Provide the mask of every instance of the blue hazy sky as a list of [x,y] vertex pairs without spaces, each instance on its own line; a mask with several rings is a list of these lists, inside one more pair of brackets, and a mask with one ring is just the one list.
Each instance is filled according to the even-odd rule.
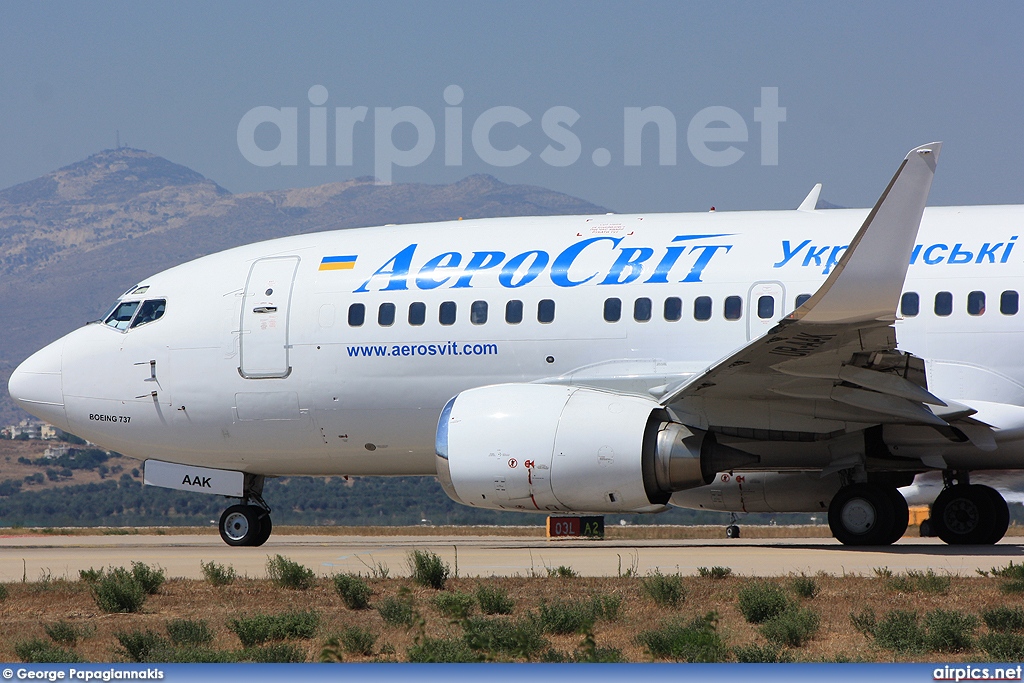
[[[1024,203],[1024,40],[1024,3],[882,2],[850,3],[516,2],[94,3],[0,2],[0,187],[8,187],[115,145],[115,138],[193,168],[234,192],[313,185],[373,174],[379,151],[376,108],[416,107],[426,113],[437,136],[431,152],[422,163],[392,170],[395,182],[445,183],[482,171],[509,183],[531,183],[563,191],[622,212],[794,207],[815,182],[824,182],[823,199],[846,206],[871,205],[908,149],[936,139],[946,142],[931,204]],[[296,164],[258,167],[243,156],[236,136],[243,115],[256,107],[297,108]],[[747,141],[706,143],[716,153],[732,145],[743,154],[733,164],[715,167],[700,162],[687,144],[692,119],[708,107],[729,108],[742,119]],[[664,107],[677,123],[676,162],[660,166],[657,129],[645,128],[640,166],[625,164],[624,110],[630,107]],[[499,150],[521,146],[530,156],[515,166],[497,167],[476,155],[470,132],[482,113],[495,107],[517,107],[531,119],[520,127],[503,122],[491,128],[490,143]],[[540,156],[552,142],[542,129],[542,116],[554,107],[567,107],[580,116],[568,129],[581,145],[577,161],[556,167]],[[776,88],[787,119],[778,125],[778,164],[763,164],[762,126],[754,119],[764,88]],[[327,165],[310,164],[310,87],[326,87]],[[463,163],[446,166],[445,88],[461,87]],[[368,115],[352,129],[352,166],[335,166],[335,107],[368,107]],[[409,149],[418,141],[411,123],[395,126],[390,144]],[[275,149],[279,130],[264,122],[252,136],[262,149]]]

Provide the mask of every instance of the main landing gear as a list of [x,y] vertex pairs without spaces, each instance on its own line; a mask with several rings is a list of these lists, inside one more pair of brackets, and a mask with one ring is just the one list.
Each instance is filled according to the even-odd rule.
[[829,526],[835,538],[845,545],[888,545],[897,541],[906,531],[909,519],[908,505],[895,486],[875,483],[855,483],[843,487],[832,499],[828,513]]
[[929,533],[952,545],[993,545],[1004,536],[1009,524],[1009,513],[1007,505],[1001,494],[993,488],[984,485],[970,484],[967,473],[952,473],[944,476],[946,486],[933,503],[929,520]]
[[270,515],[271,509],[262,498],[263,476],[247,476],[243,503],[230,506],[222,513],[219,523],[220,536],[230,546],[261,546],[269,539],[273,527]]
[[[945,474],[946,486],[931,506],[931,518],[922,523],[922,535],[935,535],[949,545],[990,545],[999,541],[1006,532],[1009,522],[1009,512],[1005,500],[996,490],[986,486],[969,484],[968,473]],[[908,505],[895,486],[879,483],[853,483],[841,488],[831,501],[828,516],[830,528],[835,538],[846,545],[889,545],[901,538],[908,526]]]

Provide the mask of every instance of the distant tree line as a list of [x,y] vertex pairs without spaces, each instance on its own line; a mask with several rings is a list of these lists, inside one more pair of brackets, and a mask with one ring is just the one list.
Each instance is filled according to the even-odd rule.
[[[458,504],[448,498],[437,481],[430,477],[378,477],[356,478],[287,477],[267,480],[264,497],[272,507],[275,525],[414,525],[424,523],[439,525],[543,525],[544,515],[483,510]],[[96,483],[39,490],[23,490],[9,482],[0,482],[0,526],[101,526],[206,525],[216,521],[230,501],[224,497],[145,486],[127,471],[119,477]],[[727,513],[674,509],[658,515],[608,515],[607,524],[618,524],[621,518],[632,524],[729,524]],[[742,517],[743,524],[790,523],[809,523],[810,515],[751,515]]]

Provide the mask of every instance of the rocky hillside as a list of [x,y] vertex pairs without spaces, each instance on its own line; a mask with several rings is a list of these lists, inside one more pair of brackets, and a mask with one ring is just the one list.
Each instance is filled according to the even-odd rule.
[[480,174],[449,185],[403,184],[376,186],[370,177],[309,188],[239,194],[233,194],[193,170],[141,150],[122,148],[102,152],[29,182],[0,191],[0,318],[5,326],[0,345],[0,423],[7,424],[19,414],[6,393],[6,382],[12,369],[31,352],[89,320],[97,318],[117,295],[145,276],[202,255],[251,242],[305,232],[386,224],[498,216],[603,213],[606,209],[572,197],[533,186],[505,184],[490,176]]

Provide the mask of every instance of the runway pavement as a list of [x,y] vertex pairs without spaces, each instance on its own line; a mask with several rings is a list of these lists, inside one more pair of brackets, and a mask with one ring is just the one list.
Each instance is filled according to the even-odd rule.
[[990,547],[950,547],[934,539],[906,538],[891,547],[849,548],[829,539],[758,539],[591,541],[514,537],[466,537],[408,536],[390,537],[295,535],[274,536],[261,548],[234,548],[226,546],[217,535],[46,536],[22,535],[0,537],[0,582],[34,581],[44,577],[77,579],[80,569],[130,565],[134,560],[164,568],[169,577],[201,578],[200,561],[232,565],[239,574],[263,579],[268,555],[281,554],[324,575],[345,572],[369,573],[373,567],[386,566],[392,577],[408,574],[407,557],[414,548],[432,551],[457,568],[459,576],[544,576],[548,568],[567,566],[584,576],[615,576],[631,569],[643,576],[649,572],[696,574],[698,567],[725,566],[742,575],[768,576],[818,572],[871,575],[875,567],[887,567],[895,572],[932,569],[940,573],[967,575],[1024,560],[1024,539],[1010,538]]

